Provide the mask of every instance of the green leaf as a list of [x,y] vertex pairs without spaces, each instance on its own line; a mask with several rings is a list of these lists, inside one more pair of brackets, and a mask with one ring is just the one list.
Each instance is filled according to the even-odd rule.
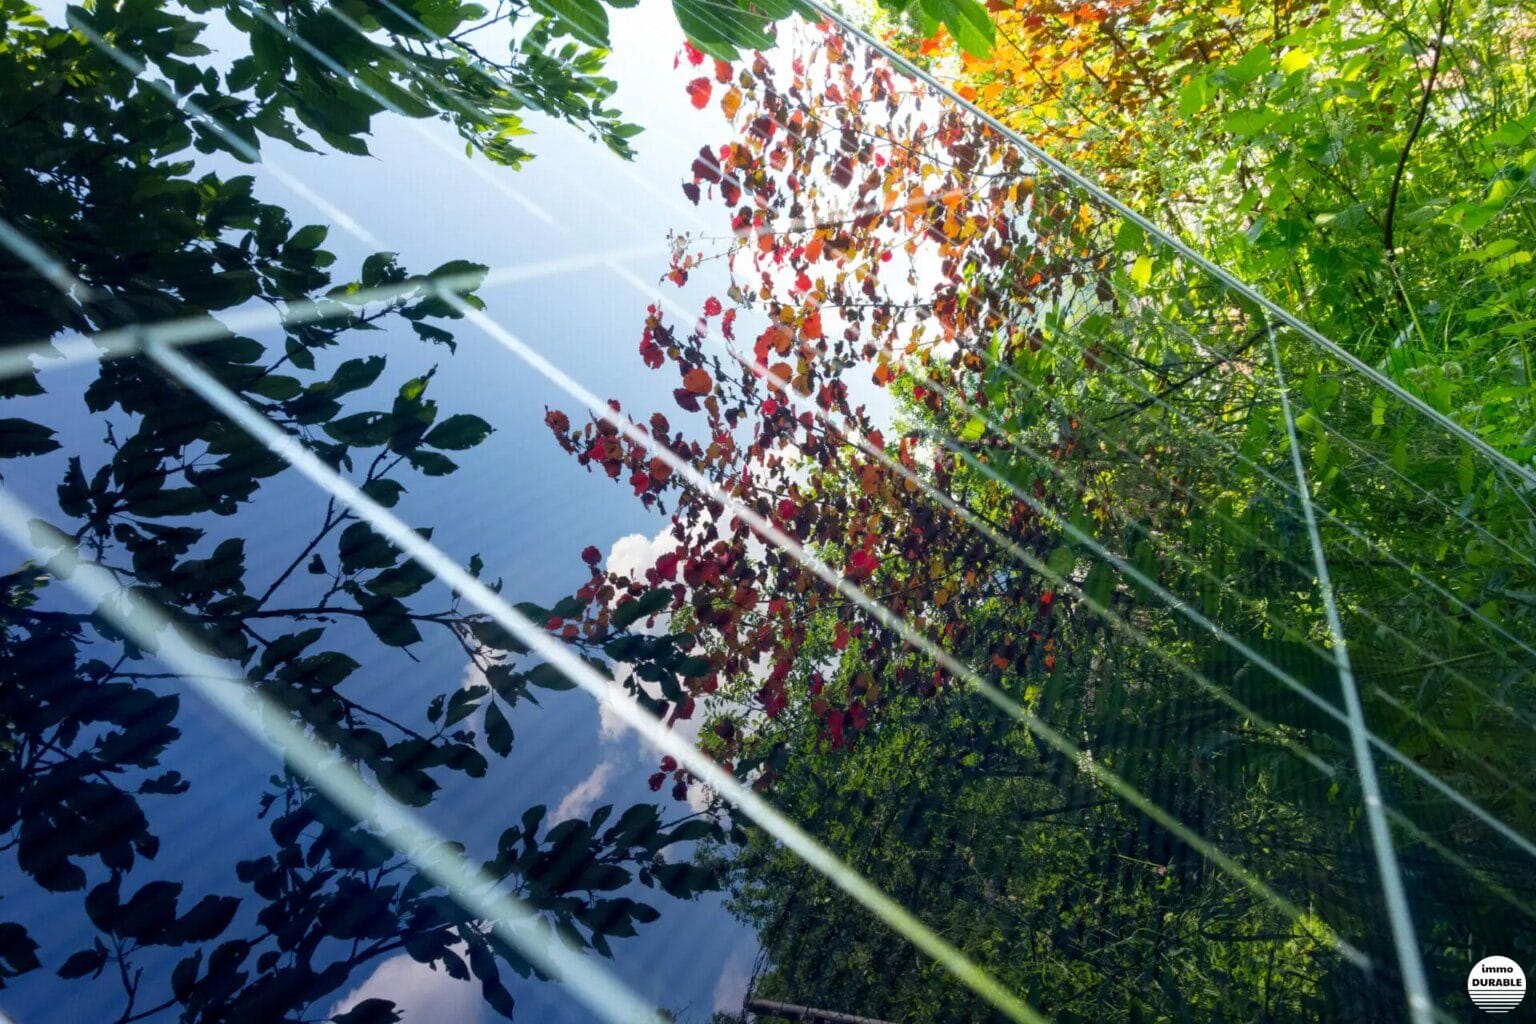
[[942,21],[963,49],[973,56],[984,59],[990,56],[995,40],[995,26],[986,8],[976,0],[940,0],[943,10]]
[[316,249],[325,239],[328,233],[328,229],[325,225],[314,224],[298,229],[288,240],[286,248],[293,250],[307,251]]
[[1097,605],[1106,608],[1110,605],[1115,582],[1115,573],[1107,563],[1099,562],[1093,566],[1083,584],[1083,590],[1086,597]]
[[1237,84],[1248,84],[1270,69],[1272,65],[1272,53],[1266,45],[1260,45],[1251,50],[1238,62],[1226,68],[1222,72],[1228,80]]
[[432,573],[412,560],[407,560],[397,566],[385,570],[366,582],[365,586],[374,593],[399,598],[407,597],[417,592],[434,578]]
[[398,503],[400,496],[405,490],[404,486],[398,482],[388,478],[380,478],[366,482],[360,488],[364,494],[382,506],[391,507]]
[[529,682],[544,689],[555,690],[567,690],[575,688],[577,684],[571,680],[552,664],[545,663],[534,667],[526,672],[526,676]]
[[337,419],[323,425],[323,431],[333,439],[344,444],[362,447],[376,447],[386,444],[403,424],[400,418],[384,412],[362,412]]
[[59,449],[61,445],[53,439],[55,431],[34,422],[19,418],[2,418],[0,422],[0,458],[8,458],[39,455]]
[[1123,253],[1138,252],[1145,243],[1145,233],[1141,227],[1132,221],[1123,220],[1116,234],[1116,245],[1118,250]]
[[343,394],[362,389],[372,384],[382,373],[386,362],[384,356],[371,356],[346,360],[338,366],[330,381],[334,394]]
[[470,449],[482,441],[493,431],[491,425],[482,418],[469,414],[456,414],[448,417],[429,430],[423,439],[424,443],[436,448],[455,451]]
[[406,453],[407,461],[415,468],[427,476],[445,476],[457,470],[457,464],[447,457],[435,452],[415,450]]
[[530,7],[537,13],[553,19],[570,36],[591,46],[604,49],[609,48],[609,19],[603,4],[597,0],[530,0]]
[[672,598],[671,589],[659,588],[649,591],[640,597],[621,604],[615,608],[610,618],[610,623],[613,629],[618,630],[625,629],[638,620],[655,614],[665,608]]
[[496,702],[493,700],[486,705],[485,724],[486,741],[491,750],[502,757],[508,756],[513,745],[514,735],[510,723]]
[[1186,119],[1194,117],[1208,103],[1210,96],[1210,82],[1204,75],[1196,75],[1179,91],[1178,108],[1180,116]]
[[372,595],[368,595],[360,600],[367,625],[380,640],[389,646],[406,647],[421,641],[421,636],[403,604],[394,598]]
[[518,638],[494,619],[470,619],[466,624],[472,636],[480,643],[494,650],[516,653],[526,653],[528,649]]
[[398,1024],[402,1019],[392,1000],[381,998],[369,998],[358,1003],[350,1009],[331,1018],[332,1024]]
[[763,16],[719,0],[673,0],[673,8],[680,26],[696,46],[704,53],[725,60],[736,60],[740,56],[739,49],[764,50],[772,48],[774,39],[767,31],[768,21]]
[[339,544],[339,554],[343,571],[349,573],[368,568],[381,568],[392,567],[399,556],[394,546],[365,523],[358,522],[350,525],[343,531]]
[[66,959],[57,972],[58,976],[65,979],[78,979],[99,972],[105,964],[108,950],[104,947],[99,946],[95,948],[76,952]]
[[1154,595],[1149,584],[1159,584],[1157,560],[1155,550],[1147,540],[1141,540],[1134,547],[1130,561],[1133,568],[1150,582],[1144,585],[1139,579],[1132,577],[1129,581],[1139,600],[1147,601]]
[[1242,109],[1230,113],[1223,123],[1225,130],[1241,138],[1251,138],[1261,134],[1276,121],[1276,115],[1265,109]]
[[480,700],[489,695],[491,688],[483,683],[464,687],[454,692],[448,701],[443,723],[445,727],[453,725],[470,716],[479,705]]

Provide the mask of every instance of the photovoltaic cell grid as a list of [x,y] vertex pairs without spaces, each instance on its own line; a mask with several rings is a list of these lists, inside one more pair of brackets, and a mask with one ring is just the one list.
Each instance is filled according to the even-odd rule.
[[[1162,486],[1213,505],[1217,530],[1262,541],[1278,583],[1273,592],[1244,593],[1203,562],[1202,537],[1149,536],[1137,550],[1120,547],[1064,518],[956,436],[929,439],[1012,492],[1068,537],[1147,591],[1184,629],[1219,639],[1226,657],[1197,665],[1131,617],[1102,608],[1113,628],[1209,698],[1241,711],[1317,775],[1359,800],[1364,824],[1359,840],[1371,863],[1360,899],[1390,926],[1396,964],[1371,963],[1357,936],[1334,930],[1330,907],[1314,907],[1304,879],[1266,877],[1265,868],[1209,840],[1188,819],[1190,794],[1150,792],[1155,769],[1126,773],[1093,760],[1089,749],[1053,728],[871,595],[670,453],[657,453],[682,480],[713,495],[775,545],[1034,733],[1041,742],[1077,758],[1099,786],[1183,839],[1212,865],[1299,926],[1321,926],[1324,939],[1365,972],[1393,972],[1415,1022],[1438,1016],[1421,962],[1415,920],[1443,912],[1405,890],[1402,852],[1452,831],[1507,846],[1513,864],[1536,853],[1531,841],[1461,793],[1457,773],[1499,778],[1507,768],[1464,750],[1420,710],[1399,705],[1388,729],[1382,720],[1393,697],[1376,682],[1383,666],[1360,666],[1350,657],[1351,637],[1389,638],[1447,685],[1475,692],[1522,730],[1532,724],[1499,681],[1528,675],[1536,650],[1521,632],[1487,613],[1415,554],[1427,537],[1454,549],[1490,547],[1531,567],[1531,553],[1450,486],[1467,471],[1524,511],[1534,475],[1348,352],[1347,340],[1325,338],[1025,141],[1012,138],[1039,184],[1096,210],[1103,235],[1133,222],[1168,254],[1155,282],[1118,281],[1119,296],[1064,295],[1037,326],[1044,346],[1068,353],[1088,320],[1121,343],[1102,352],[1092,394],[1038,396],[1076,417],[1090,442],[1102,417],[1145,411],[1147,444],[1173,435],[1200,455],[1172,468]],[[662,752],[690,768],[739,813],[762,827],[1012,1020],[1044,1019],[932,930],[748,789],[648,715],[534,623],[198,366],[194,346],[216,337],[337,318],[366,305],[429,289],[473,325],[476,344],[492,344],[624,434],[635,429],[556,358],[502,325],[494,312],[497,287],[599,267],[688,320],[692,313],[630,269],[647,251],[624,251],[492,270],[481,289],[488,310],[464,302],[457,280],[420,281],[305,306],[157,323],[11,349],[0,369],[24,373],[50,348],[67,363],[144,358],[278,455],[559,669]],[[471,864],[292,723],[290,712],[253,702],[223,664],[160,618],[123,615],[110,574],[81,563],[65,579],[125,633],[142,642],[359,818],[373,821],[398,850],[534,961],[548,964],[597,1015],[619,1022],[646,1016],[648,1007],[596,961],[575,958],[526,923],[527,911],[478,882]],[[1270,465],[1253,456],[1222,415],[1206,416],[1196,391],[1162,394],[1136,356],[1151,339],[1186,352],[1188,364],[1239,367],[1216,386],[1244,393],[1286,440],[1288,465]],[[1437,666],[1435,637],[1394,621],[1394,597],[1427,592],[1442,600],[1457,629],[1479,638],[1475,666]],[[1442,494],[1426,490],[1340,428],[1364,415],[1401,426],[1414,457],[1456,466]],[[1353,761],[1347,780],[1286,723],[1280,693],[1303,700],[1347,743]],[[28,528],[34,512],[6,496],[0,516],[13,543],[36,550],[61,571],[75,559],[63,537],[39,538]],[[1411,501],[1423,511],[1422,532],[1384,537],[1363,526],[1362,510],[1372,501]],[[93,300],[70,272],[8,226],[0,244],[86,305]],[[969,521],[987,541],[1091,604],[1081,585],[973,515]],[[370,246],[386,242],[290,175],[281,179],[334,224]],[[1261,614],[1280,635],[1302,638],[1283,651],[1259,647],[1227,621],[1232,609]],[[1046,461],[1023,433],[977,409],[987,435],[1028,462]],[[851,431],[858,444],[963,518],[973,513]],[[1406,726],[1445,745],[1445,758],[1408,755],[1395,742]],[[1167,314],[1181,293],[1227,296],[1179,318]],[[520,202],[515,175],[481,174],[498,195]],[[935,102],[964,106],[926,73],[890,58],[934,90]],[[135,60],[83,25],[76,28],[138,74]],[[922,384],[962,408],[967,398],[914,369]],[[182,100],[187,116],[216,134],[220,122]],[[1178,564],[1179,592],[1147,566]],[[838,420],[837,414],[788,396],[816,418]],[[1354,447],[1343,474],[1330,452]],[[1457,823],[1415,818],[1425,806]],[[35,364],[46,370],[62,365],[52,352]],[[1469,889],[1486,882],[1466,863]],[[844,25],[862,46],[880,43]],[[1083,238],[1063,239],[1067,260]],[[1513,908],[1529,916],[1530,907],[1510,893]],[[1221,496],[1248,495],[1242,509]]]

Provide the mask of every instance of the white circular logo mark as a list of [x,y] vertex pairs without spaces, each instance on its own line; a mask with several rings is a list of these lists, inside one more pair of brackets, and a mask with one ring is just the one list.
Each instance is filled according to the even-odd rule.
[[1484,958],[1473,967],[1468,977],[1468,994],[1477,1007],[1491,1013],[1506,1013],[1518,1006],[1524,998],[1526,984],[1524,972],[1515,961],[1507,957],[1494,955]]

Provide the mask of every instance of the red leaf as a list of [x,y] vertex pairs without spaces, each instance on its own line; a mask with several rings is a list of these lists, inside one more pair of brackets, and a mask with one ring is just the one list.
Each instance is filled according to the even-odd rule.
[[704,61],[704,54],[695,47],[690,42],[684,42],[684,49],[689,63],[694,66],[699,66]]
[[867,549],[861,548],[853,553],[849,560],[848,575],[860,579],[866,579],[873,575],[879,568],[879,562],[875,555]]
[[712,92],[712,85],[709,79],[704,77],[699,77],[689,82],[686,88],[694,108],[702,110],[707,106]]
[[710,317],[718,315],[722,312],[722,305],[719,299],[715,297],[708,297],[704,304],[704,311],[705,315]]
[[599,549],[595,546],[588,545],[582,552],[581,555],[583,561],[592,566],[596,566],[601,560],[602,555]]
[[665,361],[664,351],[655,342],[649,339],[643,339],[639,350],[643,361],[648,368],[656,369],[662,366]]
[[[696,180],[702,180],[709,183],[715,183],[719,181],[721,176],[721,169],[718,157],[706,146],[701,148],[700,155],[692,163],[690,169]],[[708,84],[705,80],[705,96],[707,101],[708,89]]]

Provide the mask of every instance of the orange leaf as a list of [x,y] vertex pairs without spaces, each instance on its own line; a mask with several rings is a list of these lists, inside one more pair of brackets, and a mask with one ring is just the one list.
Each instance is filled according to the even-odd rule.
[[801,333],[803,338],[814,341],[823,338],[823,327],[821,315],[819,310],[815,310],[806,316],[801,325]]
[[713,380],[709,373],[702,368],[696,368],[687,372],[682,380],[686,390],[696,395],[703,395],[709,393],[713,386]]
[[734,117],[742,104],[742,93],[737,89],[731,88],[721,98],[720,105],[723,112],[728,118]]

